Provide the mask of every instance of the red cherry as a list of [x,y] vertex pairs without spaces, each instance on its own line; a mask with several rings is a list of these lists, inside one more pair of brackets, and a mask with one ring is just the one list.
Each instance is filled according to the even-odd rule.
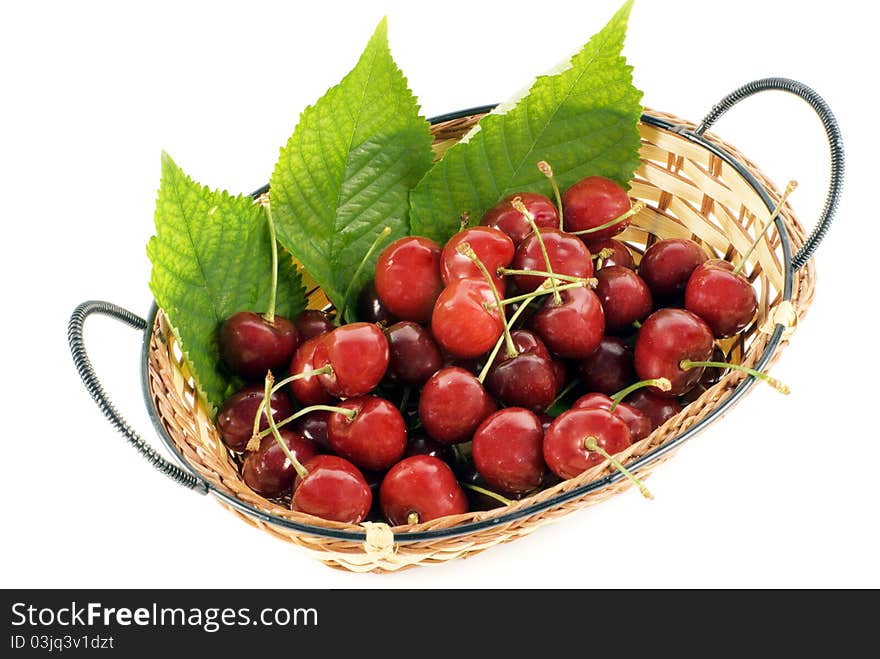
[[549,198],[538,193],[524,192],[507,196],[494,206],[487,210],[481,221],[482,225],[497,228],[509,236],[515,245],[519,245],[532,231],[531,225],[522,213],[511,205],[512,199],[519,197],[526,208],[531,214],[537,227],[559,228],[559,220],[557,208]]
[[302,312],[293,320],[299,333],[301,342],[304,342],[310,339],[332,331],[335,327],[332,321],[326,313],[318,310],[310,309]]
[[[252,490],[266,497],[278,497],[291,490],[296,476],[296,471],[274,436],[270,435],[262,438],[258,450],[247,454],[242,467],[243,480]],[[279,432],[288,449],[300,463],[307,462],[318,454],[314,444],[297,433],[283,427]]]
[[631,446],[631,434],[626,424],[607,410],[599,409],[566,411],[555,419],[544,435],[543,452],[546,464],[555,474],[564,479],[574,478],[589,468],[601,463],[604,459],[600,453],[590,451],[585,447],[588,436],[596,438],[598,445],[613,456]]
[[639,410],[649,418],[652,426],[652,431],[661,425],[667,420],[682,411],[682,407],[676,399],[667,396],[654,393],[645,389],[639,389],[626,398],[627,404]]
[[657,300],[668,300],[684,293],[688,280],[695,269],[709,258],[706,253],[695,241],[673,238],[658,241],[647,249],[639,265],[638,272]]
[[445,351],[455,357],[466,359],[476,357],[485,353],[493,347],[502,333],[504,325],[502,312],[494,307],[495,299],[489,284],[484,279],[462,279],[454,282],[441,293],[435,305],[431,321],[431,329],[436,340]]
[[354,418],[349,419],[346,415],[336,412],[330,414],[328,425],[328,438],[333,451],[345,458],[361,469],[381,471],[389,468],[402,457],[406,448],[407,434],[405,422],[399,410],[386,399],[374,396],[357,396],[341,402],[338,407],[356,411]]
[[447,286],[456,280],[470,278],[482,279],[483,275],[472,259],[458,251],[458,246],[467,243],[489,271],[499,292],[504,292],[504,277],[497,274],[498,268],[509,266],[513,259],[515,250],[514,242],[503,232],[494,228],[481,226],[465,229],[454,235],[444,246],[441,255],[441,273],[443,281]]
[[397,322],[397,318],[387,309],[378,296],[375,285],[375,281],[371,281],[362,290],[358,297],[356,307],[357,317],[360,321],[387,326]]
[[613,402],[610,397],[600,393],[590,393],[581,397],[573,404],[571,409],[603,409],[611,412],[626,424],[631,434],[631,441],[634,443],[648,436],[653,429],[650,419],[639,410],[625,403],[619,403],[611,409]]
[[726,261],[717,259],[710,259],[695,268],[688,281],[685,291],[685,308],[702,318],[712,330],[716,338],[724,338],[732,336],[744,329],[753,319],[757,310],[757,295],[750,282],[741,274],[734,271],[733,265]]
[[389,351],[388,342],[384,334],[375,324],[358,322],[337,327],[334,331],[319,338],[314,355],[315,368],[321,368],[329,364],[333,372],[318,376],[320,383],[330,395],[337,397],[347,397],[363,395],[375,388],[385,375],[389,362]]
[[296,326],[291,321],[276,315],[272,323],[257,313],[245,311],[235,314],[222,323],[219,334],[219,346],[221,357],[232,372],[250,381],[262,380],[270,370],[277,372],[283,369],[289,362],[300,341]]
[[[263,385],[250,385],[234,394],[223,403],[218,412],[216,420],[217,429],[224,444],[233,451],[244,451],[253,433],[254,420],[258,409],[265,396],[265,389]],[[276,391],[270,398],[270,403],[273,419],[277,422],[290,416],[295,412],[287,395],[282,391]],[[265,431],[268,427],[268,421],[263,413],[260,422],[259,429]]]
[[452,466],[455,464],[455,453],[450,445],[441,443],[431,439],[424,434],[417,433],[409,438],[404,457],[410,457],[416,455],[427,455],[435,457]]
[[511,358],[504,352],[499,353],[489,370],[484,382],[487,390],[506,405],[524,407],[537,411],[543,410],[552,403],[558,390],[556,375],[550,355],[542,341],[532,332],[525,330],[514,330],[511,335],[518,354]]
[[327,452],[331,451],[328,434],[328,425],[330,412],[321,410],[317,410],[309,413],[296,419],[292,425],[293,429],[305,438],[310,441],[323,452]]
[[445,516],[465,513],[468,509],[467,499],[449,466],[437,458],[425,455],[420,455],[407,458],[399,462],[390,469],[383,480],[380,489],[380,500],[384,515],[392,525],[414,524],[433,520]]
[[[563,218],[565,230],[569,232],[583,231],[603,225],[624,214],[631,209],[631,202],[625,189],[612,180],[597,175],[580,180],[567,189],[563,196]],[[586,241],[595,241],[611,237],[623,231],[630,223],[631,219],[627,218],[609,227],[583,236]]]
[[519,407],[508,407],[494,413],[482,422],[473,436],[472,453],[475,467],[491,489],[514,493],[524,493],[535,489],[541,484],[545,469],[542,446],[543,434],[540,419],[529,410]]
[[427,322],[430,318],[434,304],[443,287],[440,271],[440,260],[441,248],[433,241],[425,237],[409,236],[397,240],[383,250],[377,261],[375,280],[376,291],[380,300],[389,312],[401,319],[419,322]]
[[407,321],[402,321],[391,326],[385,331],[389,347],[389,360],[388,375],[391,380],[407,385],[420,386],[432,375],[442,367],[442,356],[436,343],[428,331],[418,324]]
[[611,395],[621,390],[635,381],[635,374],[632,349],[622,340],[615,337],[606,336],[601,339],[597,350],[580,362],[580,371],[588,390]]
[[428,435],[438,441],[448,444],[463,442],[470,439],[474,431],[484,418],[494,411],[494,404],[481,383],[473,374],[459,367],[449,367],[439,371],[430,378],[423,387],[419,403],[419,417]]
[[[582,241],[578,238],[555,228],[543,228],[540,232],[554,274],[566,275],[576,277],[588,278],[593,276],[594,268],[590,253]],[[512,269],[546,272],[547,268],[538,237],[532,232],[518,245],[513,261]],[[534,275],[514,275],[514,280],[518,289],[525,293],[534,291],[545,281],[546,277]]]
[[[328,404],[332,399],[321,383],[317,375],[295,380],[289,384],[291,394],[296,401],[305,406]],[[289,374],[294,375],[316,369],[315,353],[318,343],[325,335],[320,335],[306,341],[295,352],[289,368]]]
[[561,357],[571,359],[582,359],[590,355],[597,349],[605,331],[604,313],[598,297],[592,290],[585,288],[575,288],[561,291],[562,304],[557,305],[552,296],[548,294],[547,299],[531,319],[531,325],[551,351]]
[[555,393],[558,394],[565,387],[567,378],[567,370],[565,362],[563,360],[554,358],[551,357],[551,364],[554,372],[555,388]]
[[[595,267],[597,271],[602,268],[617,265],[633,270],[635,269],[635,263],[631,252],[624,242],[611,238],[601,240],[588,242],[588,248],[593,258],[597,258],[597,262]],[[600,256],[604,251],[611,251],[610,255]]]
[[650,290],[641,277],[631,270],[622,266],[608,266],[599,270],[596,274],[598,281],[596,292],[604,312],[606,331],[615,332],[630,328],[634,322],[643,320],[651,313],[653,306]]
[[361,472],[350,462],[340,457],[329,455],[318,455],[303,465],[308,474],[303,478],[297,475],[291,505],[291,509],[333,521],[356,524],[364,520],[369,512],[372,504],[372,496],[369,486]]
[[[668,396],[678,396],[690,390],[700,379],[704,369],[700,367],[683,370],[680,365],[683,360],[706,361],[711,357],[714,346],[714,336],[706,323],[693,313],[680,309],[665,308],[657,311],[647,318],[639,331],[635,346],[634,362],[637,375],[640,380],[667,378],[671,384],[671,389],[664,393]],[[658,393],[659,389],[651,388]]]

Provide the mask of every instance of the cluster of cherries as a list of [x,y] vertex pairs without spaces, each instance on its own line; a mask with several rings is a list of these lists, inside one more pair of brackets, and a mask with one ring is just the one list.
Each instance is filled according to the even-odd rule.
[[[753,321],[758,303],[755,290],[738,266],[709,256],[697,242],[676,238],[654,242],[637,265],[627,244],[615,238],[641,209],[616,182],[595,176],[579,180],[561,195],[548,163],[538,164],[549,179],[557,200],[527,192],[507,196],[483,215],[480,225],[471,227],[465,215],[460,230],[442,246],[425,237],[407,236],[389,244],[378,257],[374,280],[362,291],[352,311],[346,303],[334,316],[313,309],[290,321],[273,313],[240,312],[223,322],[219,337],[222,360],[230,371],[253,383],[230,397],[219,410],[216,425],[225,444],[241,461],[244,482],[260,495],[289,503],[292,509],[348,524],[383,518],[393,525],[413,524],[477,509],[501,506],[608,461],[649,494],[615,457],[682,410],[683,397],[716,381],[727,367],[745,370],[787,393],[785,386],[762,373],[720,361],[715,341],[739,333]],[[277,383],[272,373],[288,373]],[[366,259],[386,235],[380,235]],[[344,323],[355,312],[358,321]]]

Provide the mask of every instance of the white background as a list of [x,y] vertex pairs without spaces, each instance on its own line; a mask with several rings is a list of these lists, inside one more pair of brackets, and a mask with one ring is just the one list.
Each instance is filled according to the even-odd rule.
[[[847,183],[837,222],[817,256],[818,285],[815,303],[773,372],[794,389],[788,398],[762,386],[649,478],[656,501],[646,502],[633,490],[471,559],[384,576],[346,574],[326,568],[303,551],[243,524],[213,501],[182,489],[149,468],[107,424],[79,382],[64,340],[67,318],[76,304],[90,298],[111,300],[143,315],[151,304],[145,243],[149,237],[162,148],[197,181],[245,193],[267,182],[279,148],[291,133],[300,111],[350,70],[381,16],[388,14],[392,50],[428,116],[505,98],[584,43],[615,10],[619,2],[324,2],[301,3],[23,3],[7,4],[0,14],[0,161],[3,309],[0,330],[3,534],[0,585],[7,587],[613,587],[880,586],[877,464],[880,457],[877,404],[876,190],[876,35],[861,3],[637,1],[625,49],[647,105],[696,120],[720,97],[746,81],[774,74],[802,79],[828,99],[845,133],[848,161]],[[792,206],[808,226],[820,209],[827,183],[828,152],[819,122],[799,100],[777,92],[751,100],[720,120],[715,131],[753,158],[780,185],[793,178],[801,182]],[[86,332],[95,365],[117,405],[145,435],[154,438],[139,391],[139,335],[112,321],[95,317]]]

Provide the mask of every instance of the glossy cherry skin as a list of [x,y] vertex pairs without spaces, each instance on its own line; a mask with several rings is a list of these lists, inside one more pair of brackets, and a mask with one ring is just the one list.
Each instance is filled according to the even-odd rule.
[[734,273],[734,266],[725,260],[711,259],[698,266],[690,276],[685,291],[685,308],[702,318],[709,326],[717,338],[724,338],[732,336],[744,329],[753,319],[757,310],[757,295],[751,283],[741,273]]
[[413,435],[409,438],[405,452],[404,457],[410,457],[416,455],[427,455],[435,457],[452,466],[455,464],[455,454],[450,445],[441,443],[431,439],[427,435],[419,433]]
[[299,333],[301,343],[313,338],[332,331],[335,327],[331,318],[326,313],[319,310],[311,309],[302,312],[293,320]]
[[511,203],[515,197],[519,197],[522,203],[531,214],[537,227],[559,228],[558,210],[552,201],[547,197],[538,193],[524,192],[507,196],[495,205],[486,211],[481,221],[482,225],[497,228],[509,236],[515,245],[519,245],[532,231],[531,224],[520,211],[514,208]]
[[329,442],[328,431],[329,416],[331,412],[323,411],[313,411],[295,420],[292,425],[293,429],[315,445],[322,452],[329,452],[332,450]]
[[434,457],[425,455],[418,455],[401,460],[389,470],[382,482],[380,489],[381,509],[391,525],[401,525],[409,523],[409,518],[412,513],[416,514],[420,523],[446,516],[468,512],[467,498],[459,485],[451,468],[444,462]]
[[544,462],[542,445],[543,433],[540,420],[533,412],[521,407],[507,407],[496,412],[484,420],[473,435],[472,453],[474,465],[491,489],[503,492],[525,493],[535,489],[541,484],[546,467]]
[[[244,451],[253,433],[253,426],[257,411],[264,398],[264,386],[255,384],[248,386],[234,394],[223,403],[218,412],[216,419],[216,425],[221,438],[225,445],[230,449],[236,451]],[[282,391],[277,391],[270,398],[273,419],[277,422],[286,418],[294,413],[294,408],[287,395]],[[262,413],[259,427],[261,431],[268,428],[268,421]]]
[[276,315],[271,323],[259,314],[245,311],[236,313],[221,324],[219,335],[219,346],[221,358],[232,372],[250,381],[264,380],[268,371],[279,372],[288,364],[300,341],[298,332],[294,323],[289,320]]
[[561,291],[562,304],[556,305],[552,295],[547,295],[543,304],[531,319],[531,326],[542,339],[550,351],[561,357],[568,359],[583,359],[592,354],[598,347],[605,331],[605,322],[604,313],[599,299],[593,291],[587,288],[578,287]]
[[[289,384],[291,394],[295,400],[304,406],[308,406],[328,403],[333,399],[321,383],[317,375],[295,380]],[[295,352],[289,368],[289,374],[293,375],[315,370],[316,366],[315,355],[316,348],[325,335],[321,335],[306,341]]]
[[504,276],[496,274],[499,267],[509,267],[515,252],[515,245],[508,235],[496,228],[481,226],[465,229],[452,236],[443,248],[441,255],[441,276],[447,286],[456,280],[470,278],[485,278],[475,263],[467,256],[458,252],[458,247],[464,243],[469,244],[491,275],[500,295],[504,293]]
[[372,496],[370,488],[363,475],[351,462],[337,456],[329,455],[318,455],[303,465],[308,473],[304,479],[297,476],[291,501],[291,509],[333,521],[356,524],[364,520],[369,512],[372,504]]
[[553,369],[555,384],[555,394],[558,394],[565,387],[567,378],[567,369],[566,364],[563,360],[551,357],[551,364]]
[[397,318],[388,310],[379,298],[376,290],[375,281],[370,281],[362,290],[357,299],[356,311],[358,320],[365,322],[387,326],[397,322]]
[[493,396],[509,406],[525,407],[535,411],[543,410],[553,402],[557,392],[556,374],[550,355],[542,341],[532,332],[525,330],[514,330],[511,335],[518,354],[510,358],[503,348],[498,354],[485,379],[485,387]]
[[494,307],[486,307],[495,304],[495,299],[490,286],[484,279],[462,279],[454,282],[443,290],[436,302],[431,321],[432,334],[443,350],[455,357],[467,359],[477,357],[492,349],[503,331],[503,312]]
[[402,457],[406,449],[407,439],[406,424],[399,410],[386,399],[375,396],[356,396],[339,403],[339,407],[356,411],[356,416],[352,419],[338,412],[330,413],[328,425],[328,438],[334,452],[350,461],[359,468],[378,471],[388,469]]
[[330,333],[319,337],[314,356],[316,368],[321,368],[329,364],[332,369],[331,373],[318,375],[319,382],[332,397],[348,397],[364,395],[376,387],[385,375],[389,362],[389,345],[384,333],[374,324],[360,322],[340,326]]
[[581,397],[573,404],[571,409],[603,409],[611,412],[626,424],[631,434],[631,441],[634,443],[648,436],[653,429],[650,419],[639,410],[625,403],[620,403],[611,410],[613,402],[610,397],[599,393],[590,393]]
[[[632,254],[626,244],[621,241],[612,238],[592,242],[588,242],[588,248],[593,258],[597,259],[595,267],[597,271],[605,267],[616,265],[635,270],[635,264]],[[596,257],[604,250],[611,250],[611,255],[603,257]]]
[[622,266],[611,266],[600,269],[596,274],[598,282],[596,290],[604,312],[606,331],[617,332],[631,327],[634,322],[643,320],[652,312],[653,300],[649,289],[641,277],[631,270]]
[[[291,490],[296,476],[296,471],[272,434],[262,438],[258,450],[250,453],[245,458],[242,469],[243,480],[252,490],[266,497],[277,497]],[[300,463],[306,463],[317,455],[316,447],[311,442],[292,430],[283,427],[279,432],[287,447]]]
[[420,325],[409,321],[401,321],[389,327],[385,332],[389,347],[389,364],[387,374],[392,381],[413,386],[419,386],[442,367],[443,360],[440,350],[430,333]]
[[[589,278],[594,274],[594,267],[589,250],[578,238],[554,228],[542,228],[540,232],[554,273],[571,276]],[[546,263],[538,239],[534,234],[530,234],[518,245],[512,265],[512,269],[523,270],[547,271]],[[518,289],[524,293],[534,291],[545,281],[546,277],[531,275],[514,275],[513,279]]]
[[586,470],[604,461],[601,453],[588,451],[585,446],[586,439],[591,436],[595,437],[599,446],[612,455],[621,452],[631,445],[631,434],[626,424],[616,416],[604,409],[578,409],[565,412],[555,419],[544,435],[543,452],[545,461],[550,470],[563,479],[574,478]]
[[495,404],[475,375],[461,368],[450,367],[442,369],[433,375],[424,385],[419,402],[419,416],[425,430],[431,438],[447,444],[451,444],[468,441],[482,420],[494,411]]
[[682,370],[680,364],[682,360],[707,361],[711,357],[714,346],[714,337],[708,325],[693,313],[680,309],[665,308],[657,311],[647,318],[639,331],[635,345],[634,360],[637,377],[641,380],[654,379],[664,377],[670,380],[671,388],[667,393],[651,386],[650,390],[670,396],[679,396],[690,390],[700,379],[704,369],[700,367]]
[[580,362],[580,372],[588,391],[599,392],[610,396],[635,382],[635,374],[632,349],[622,340],[616,337],[605,336],[601,340],[597,349],[589,356]]
[[645,389],[639,389],[626,397],[627,404],[645,414],[651,422],[652,430],[657,428],[670,418],[682,411],[682,406],[676,399],[654,393]]
[[676,297],[684,293],[688,280],[695,269],[708,259],[706,252],[693,240],[673,238],[658,241],[647,249],[639,265],[638,272],[658,301],[665,301]]
[[[631,209],[631,202],[625,189],[612,180],[597,175],[580,180],[566,190],[562,197],[564,229],[569,232],[574,232],[592,229],[607,223],[624,214]],[[582,235],[585,241],[591,242],[613,237],[624,230],[631,223],[628,218],[605,229]]]
[[379,298],[387,310],[400,319],[426,323],[430,318],[434,304],[443,287],[443,283],[440,272],[441,247],[427,237],[408,236],[397,240],[383,250],[377,261],[375,276],[375,287]]

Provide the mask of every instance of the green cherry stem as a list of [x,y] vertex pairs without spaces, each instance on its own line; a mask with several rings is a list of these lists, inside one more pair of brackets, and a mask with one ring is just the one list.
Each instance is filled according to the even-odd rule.
[[546,407],[544,411],[547,412],[551,409],[557,404],[571,391],[577,386],[581,384],[581,382],[578,378],[574,378],[567,386],[563,388],[553,401]]
[[420,516],[417,512],[413,511],[414,512],[410,512],[407,518],[407,525],[413,525],[418,524],[420,520]]
[[513,505],[514,501],[485,488],[472,484],[459,482],[462,487],[487,496],[500,502],[506,506]]
[[581,282],[588,282],[593,287],[597,286],[598,280],[594,279],[587,279],[571,275],[566,275],[544,271],[534,270],[525,270],[511,269],[500,267],[497,272],[500,275],[523,275],[538,276],[555,279],[561,281],[576,283]]
[[[534,293],[525,294],[504,299],[501,304],[505,306],[527,300],[535,299],[535,291]],[[590,280],[585,279],[580,282],[565,284],[557,287],[558,292],[578,288],[590,287]],[[545,290],[537,289],[536,291],[538,295],[550,294],[554,291],[551,290]]]
[[664,391],[669,391],[671,388],[671,382],[666,378],[660,378],[644,380],[633,384],[623,389],[615,394],[611,397],[612,403],[609,411],[613,412],[619,403],[627,396],[631,393],[641,388],[652,386]]
[[[269,429],[274,436],[275,440],[301,479],[307,478],[308,472],[288,447],[281,436],[270,410],[266,410],[266,415],[269,425]],[[268,399],[271,395],[272,387],[274,383],[274,378],[270,372],[266,376],[264,400]]]
[[563,302],[557,288],[555,276],[552,267],[547,250],[539,229],[535,222],[532,214],[524,205],[520,197],[514,197],[510,204],[527,219],[538,242],[541,250],[550,279],[553,292],[554,302],[557,306]]
[[734,269],[733,274],[740,274],[748,260],[760,242],[764,237],[767,231],[781,211],[791,193],[797,188],[797,182],[793,180],[788,183],[784,192],[774,210],[762,229],[758,234],[748,250],[743,256],[740,263]]
[[[276,426],[280,428],[304,416],[313,412],[324,411],[341,414],[347,417],[351,420],[357,416],[356,410],[327,405],[314,405],[302,409],[280,421],[276,422]],[[259,440],[271,434],[271,429],[267,428],[256,435]],[[249,448],[248,450],[254,450]]]
[[603,267],[604,260],[612,256],[615,252],[610,248],[602,248],[596,255],[592,255],[592,259],[596,260],[596,264],[595,269],[598,270]]
[[459,231],[462,231],[468,227],[470,223],[470,216],[469,212],[465,211],[460,214],[460,220]]
[[537,163],[537,167],[542,174],[549,179],[554,193],[559,217],[559,230],[562,231],[564,226],[563,219],[563,206],[559,187],[555,179],[552,168],[547,161],[542,160]]
[[351,278],[343,296],[342,307],[336,317],[335,322],[337,326],[341,324],[344,316],[348,319],[348,311],[350,304],[350,298],[352,294],[354,285],[370,258],[378,247],[391,233],[391,227],[384,227],[380,233],[373,242],[360,262]]
[[469,243],[465,242],[459,245],[456,249],[459,253],[470,259],[480,271],[490,287],[495,300],[495,309],[498,310],[501,317],[503,328],[503,334],[507,347],[507,352],[509,357],[514,357],[518,354],[507,324],[504,320],[503,303],[492,276],[481,260],[472,248]]
[[587,436],[584,441],[584,447],[589,451],[598,453],[612,464],[612,466],[620,472],[637,486],[643,497],[651,501],[654,498],[652,494],[642,482],[620,462],[599,445],[597,438],[593,436]]
[[412,386],[408,386],[404,388],[404,389],[399,407],[401,414],[405,414],[408,405],[412,390]]
[[682,370],[687,370],[701,367],[730,369],[740,371],[762,380],[782,394],[790,394],[790,387],[777,379],[757,370],[737,364],[713,361],[700,361],[682,360],[679,365]]
[[278,271],[278,250],[275,227],[271,207],[269,193],[267,192],[259,196],[255,202],[265,209],[271,247],[272,269],[271,285],[269,301],[267,310],[263,316],[266,321],[274,324],[277,295]]
[[256,412],[254,420],[252,437],[258,436],[259,430],[260,420],[266,409],[271,396],[284,386],[296,380],[323,374],[328,374],[332,373],[332,368],[329,364],[321,368],[306,371],[290,376],[278,383],[274,384],[274,375],[269,371],[266,379],[271,378],[274,386],[270,389],[270,393],[269,397],[265,397],[261,400]]
[[643,202],[639,201],[634,204],[630,209],[618,217],[610,221],[595,227],[575,232],[570,232],[574,235],[586,235],[600,231],[611,227],[637,214],[643,210],[645,206]]

